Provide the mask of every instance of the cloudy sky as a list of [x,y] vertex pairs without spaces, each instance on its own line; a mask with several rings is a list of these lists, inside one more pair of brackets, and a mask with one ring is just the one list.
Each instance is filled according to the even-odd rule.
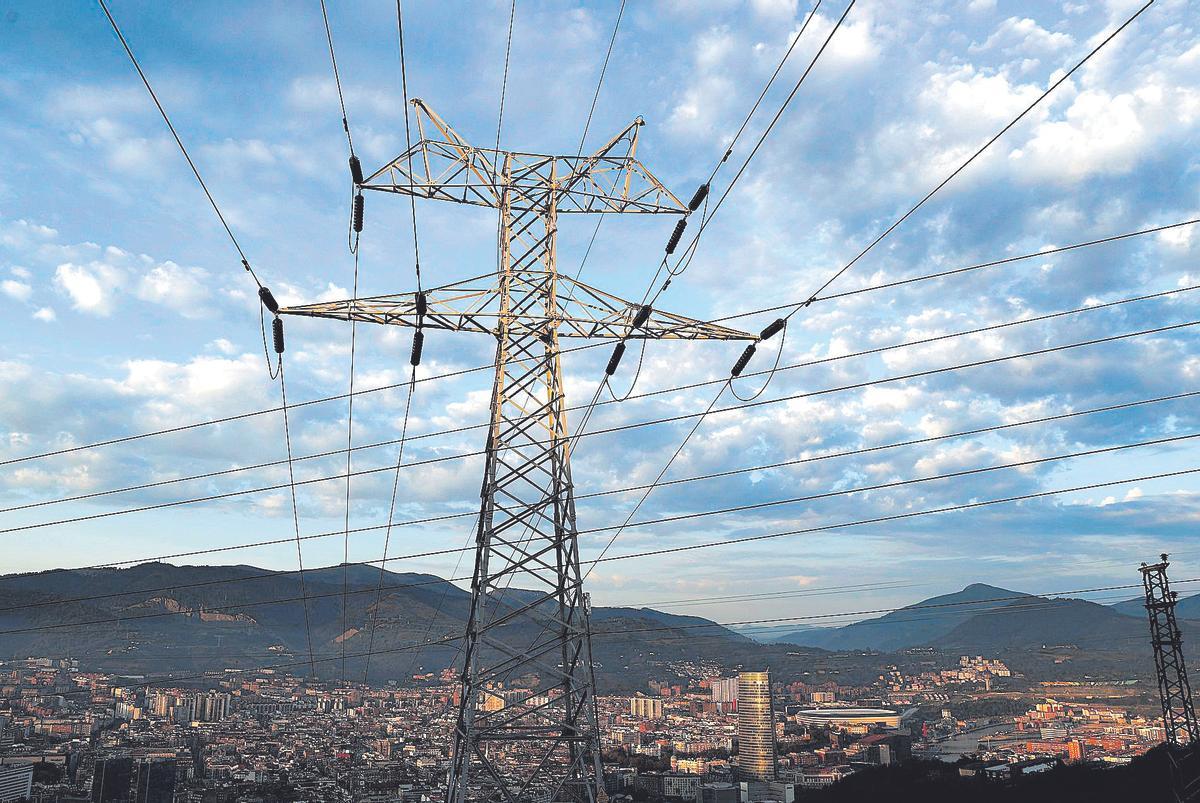
[[[279,405],[280,389],[265,368],[254,288],[101,13],[93,3],[0,3],[0,352],[2,460]],[[674,465],[667,479],[761,466],[1200,390],[1195,331],[1189,327],[906,380],[889,377],[1194,321],[1200,233],[1187,228],[815,304],[793,318],[780,361],[785,366],[1167,291],[1169,295],[783,371],[749,409],[727,394]],[[664,310],[715,318],[805,298],[1137,9],[1139,2],[859,1],[706,233],[690,267],[661,298]],[[980,581],[1037,593],[1137,581],[1136,564],[1165,550],[1177,554],[1176,578],[1199,576],[1197,476],[1188,474],[945,514],[599,565],[588,582],[598,604],[653,604],[723,620],[817,614],[904,603]],[[1161,0],[831,288],[843,291],[1200,217],[1200,3]],[[262,280],[286,303],[349,297],[355,261],[347,249],[348,156],[318,3],[168,5],[114,0],[113,11]],[[282,490],[10,532],[14,528],[285,482],[285,465],[21,510],[11,507],[283,459],[282,417],[276,414],[0,467],[4,571],[87,565],[291,537],[290,497]],[[587,141],[594,148],[641,114],[640,159],[685,200],[710,171],[812,7],[789,0],[628,2]],[[651,495],[633,523],[1200,433],[1193,397],[671,486]],[[609,555],[767,534],[1200,467],[1195,441],[1180,442],[626,529]],[[619,4],[517,1],[501,147],[574,155]],[[496,134],[508,3],[406,3],[408,85],[468,139],[489,146]],[[369,172],[401,153],[405,142],[393,5],[334,2],[329,10],[356,148]],[[389,555],[464,545],[478,504],[481,460],[473,456],[400,471],[396,520],[465,513],[444,523],[395,528]],[[417,206],[426,286],[485,273],[495,267],[494,212],[426,201]],[[692,424],[690,420],[581,439],[573,472],[581,495],[651,481]],[[645,293],[673,220],[615,215],[604,221],[581,278],[630,299]],[[367,295],[415,289],[406,200],[380,193],[367,198],[358,290]],[[350,328],[341,322],[289,320],[286,387],[292,402],[346,392]],[[483,371],[417,385],[409,433],[433,433],[485,421],[490,377]],[[636,394],[723,377],[741,348],[729,343],[649,344]],[[305,542],[306,565],[340,562],[346,485],[336,480],[301,487],[300,531],[338,534]],[[723,189],[845,6],[826,1],[715,184]],[[411,331],[365,325],[357,330],[357,388],[404,382]],[[716,388],[708,386],[598,407],[591,430],[704,410]],[[298,457],[345,448],[348,409],[342,400],[296,409],[291,422]],[[421,377],[487,364],[495,344],[485,336],[429,332]],[[355,409],[356,445],[398,438],[405,394],[396,390],[361,396]],[[638,495],[628,492],[579,502],[583,558],[597,554]],[[383,470],[353,480],[350,527],[386,522],[392,475]],[[607,347],[566,357],[570,401],[583,404],[596,391]],[[482,429],[414,440],[405,462],[480,450]],[[198,559],[294,569],[295,546],[282,542]],[[577,216],[560,224],[559,269],[577,271],[594,223]],[[351,560],[379,559],[384,533],[377,528],[350,536]],[[344,456],[298,461],[298,479],[342,473]],[[390,563],[390,569],[453,574],[454,556]],[[356,470],[393,465],[393,445],[355,451]],[[763,603],[702,598],[776,591],[797,594]],[[760,313],[730,322],[755,332],[774,317]],[[629,357],[614,382],[620,394],[634,377]],[[755,358],[755,370],[772,363],[778,337]],[[743,396],[762,386],[752,377],[737,386]]]

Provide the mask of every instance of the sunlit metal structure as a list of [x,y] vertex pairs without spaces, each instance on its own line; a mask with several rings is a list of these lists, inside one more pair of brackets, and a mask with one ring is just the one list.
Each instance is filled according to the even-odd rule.
[[754,340],[755,335],[640,306],[558,274],[555,250],[559,213],[681,214],[687,210],[636,158],[640,117],[590,156],[555,156],[473,147],[419,99],[412,100],[421,141],[361,182],[360,189],[495,208],[499,213],[498,271],[423,292],[287,307],[280,314],[490,334],[496,338],[495,369],[480,514],[476,534],[471,607],[463,644],[463,664],[447,801],[594,801],[603,791],[586,596],[582,587],[559,338]]

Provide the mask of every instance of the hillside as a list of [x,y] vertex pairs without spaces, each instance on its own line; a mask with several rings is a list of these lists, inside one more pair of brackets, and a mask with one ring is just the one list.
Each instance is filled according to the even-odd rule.
[[[243,666],[277,665],[299,671],[307,668],[308,648],[300,579],[296,573],[270,571],[251,566],[178,566],[148,563],[126,569],[63,571],[0,577],[0,656],[61,655],[79,658],[84,666],[146,675]],[[372,680],[398,679],[451,666],[458,657],[456,639],[464,630],[470,602],[469,593],[433,575],[383,572],[382,582],[377,568],[353,566],[346,571],[347,605],[343,628],[341,566],[305,571],[304,586],[317,672],[325,676],[341,675],[343,644],[347,677],[362,677],[369,651]],[[700,617],[679,616],[648,609],[598,607],[594,611],[594,652],[599,674],[612,685],[642,684],[666,662],[707,658],[721,661],[761,649],[748,639]],[[499,593],[486,610],[489,617],[529,593],[512,590]],[[514,642],[533,635],[513,632]],[[445,643],[413,649],[430,640]],[[378,620],[372,643],[372,622]]]
[[832,650],[869,649],[881,651],[892,651],[908,647],[928,645],[949,633],[977,613],[1028,595],[985,584],[972,584],[957,592],[930,598],[874,619],[866,620],[837,628],[820,628],[804,629],[772,637],[774,643],[783,642]]
[[1119,613],[1108,606],[1077,599],[1048,599],[1032,597],[1026,600],[1014,601],[995,610],[973,614],[950,631],[932,640],[933,645],[953,649],[990,652],[1009,649],[1023,649],[1062,645],[1092,649],[1148,646],[1149,636],[1146,625],[1142,620]]
[[[1194,595],[1189,597],[1182,597],[1177,601],[1176,614],[1178,619],[1200,620],[1200,595]],[[1111,606],[1114,610],[1126,615],[1144,619],[1147,615],[1144,605],[1144,598],[1138,597],[1117,603]]]

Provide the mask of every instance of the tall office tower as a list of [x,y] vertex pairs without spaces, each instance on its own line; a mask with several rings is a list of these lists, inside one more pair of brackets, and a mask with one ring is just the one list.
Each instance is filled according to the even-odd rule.
[[132,758],[126,756],[96,760],[91,791],[91,803],[126,803],[130,792],[133,764]]
[[740,781],[771,781],[775,779],[775,725],[773,713],[769,672],[739,672],[737,697],[738,715],[738,740],[739,744],[738,777]]
[[172,759],[152,759],[138,762],[136,769],[136,778],[134,803],[172,803],[176,781],[176,761]]

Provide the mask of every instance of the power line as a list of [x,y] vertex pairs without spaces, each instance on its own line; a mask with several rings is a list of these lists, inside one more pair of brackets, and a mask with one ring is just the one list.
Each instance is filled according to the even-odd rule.
[[[714,408],[715,403],[720,397],[724,390],[731,382],[732,377],[723,381],[713,401],[705,411],[699,415],[699,419],[686,437],[684,443],[691,437],[705,418],[712,413],[742,411],[749,408],[823,395],[828,391],[816,391],[764,401],[755,401],[732,407]],[[1098,344],[1124,338],[1126,336],[1113,336],[1070,344],[1051,347],[1023,353],[1020,357],[1037,356],[1069,349]],[[940,368],[907,374],[895,377],[847,386],[842,386],[839,391],[861,387],[934,375],[946,372],[946,368]],[[995,364],[1016,358],[1016,354],[976,361],[955,366],[952,370]],[[1149,334],[1194,325],[1200,322],[1200,320],[1153,330],[1147,330],[1142,334]],[[681,450],[677,450],[661,470],[659,475],[660,479],[676,458]],[[621,533],[619,528],[605,548],[607,550]],[[639,507],[656,485],[652,485],[638,504]],[[676,420],[694,417],[698,414],[690,414],[686,416],[675,416]]]
[[[743,411],[750,408],[777,404],[884,384],[943,374],[960,370],[998,364],[1012,360],[1055,353],[1072,349],[1102,344],[1190,327],[1200,324],[1200,320],[1157,327],[1001,356],[859,382],[726,407],[715,407],[711,405],[702,412],[686,413],[624,424],[593,431],[577,433],[572,439],[599,436],[698,418],[704,419],[709,415]],[[1,534],[61,525],[218,500],[245,495],[284,489],[287,483],[234,491],[119,510],[98,513],[0,529]],[[408,463],[409,467],[456,459],[474,454],[468,453]],[[295,481],[298,486],[346,478],[344,474]],[[392,470],[391,465],[352,472],[355,477]]]
[[[856,264],[877,245],[903,223],[937,193],[972,163],[1035,108],[1056,89],[1065,82],[1154,3],[1154,0],[1149,0],[1121,25],[1102,40],[1082,59],[1051,84],[1045,91],[937,185],[912,207],[882,232],[852,259],[836,272],[811,295],[815,297],[825,291],[830,285]],[[804,306],[800,305],[787,315],[788,319]]]
[[[301,595],[310,665],[314,663],[310,620],[304,574],[304,569],[295,478],[294,474],[289,419],[287,411],[286,388],[283,365],[283,353],[279,353],[279,379],[282,398],[282,405],[285,442],[288,459],[288,469],[290,498]],[[312,670],[315,674],[315,665]]]
[[[357,321],[352,318],[350,329],[349,374],[346,450],[346,462],[344,506],[344,563],[349,560],[349,527],[351,500],[355,375],[356,365],[356,337]],[[320,4],[339,104],[342,124],[346,137],[352,166],[357,164],[345,102],[325,0],[320,0]],[[352,302],[357,300],[359,281],[359,251],[361,222],[358,217],[357,201],[352,198],[352,212],[348,235],[353,259]],[[347,631],[347,616],[345,592],[348,587],[348,570],[343,568],[342,635]],[[342,667],[342,677],[345,678],[345,639],[341,638]],[[352,193],[358,190],[355,186]]]
[[[1023,317],[1001,323],[838,355],[773,368],[769,371],[752,372],[743,375],[748,378],[851,359],[991,331],[1101,310],[1126,304],[1161,298],[1200,289],[1199,284],[1031,317]],[[283,465],[288,461],[278,460],[185,476],[77,495],[27,503],[0,509],[0,513],[12,512],[68,502],[87,500],[115,494],[159,487]],[[353,447],[357,451],[404,443],[409,440],[456,433],[484,426],[480,424],[466,427],[427,433],[409,438],[406,433],[401,439],[376,442]],[[626,396],[626,400],[648,398],[659,395],[724,383],[724,379],[697,382]],[[294,458],[299,461],[342,455],[344,450],[333,450]],[[482,450],[441,457],[435,460],[455,459],[482,455]],[[585,409],[593,405],[581,405],[568,408],[568,412]],[[598,401],[595,406],[609,405],[611,401]],[[419,461],[416,465],[425,465],[426,461]]]
[[[387,559],[393,526],[396,501],[398,493],[400,472],[403,462],[404,443],[408,425],[413,393],[415,386],[415,366],[413,366],[404,412],[400,442],[393,479],[383,550],[383,560],[380,564],[379,579],[371,626],[368,653],[364,670],[364,683],[368,675],[370,659],[373,649],[378,621],[379,608],[384,580],[385,564]],[[347,547],[344,572],[348,570],[349,560]],[[346,536],[348,540],[349,530],[347,521]],[[343,633],[347,632],[344,627]]]
[[320,0],[320,6],[326,34],[333,74],[341,112],[341,118],[347,141],[350,154],[354,156],[354,148],[350,130],[342,86],[341,82],[325,0]]
[[[630,522],[655,488],[661,484],[663,477],[694,435],[704,419],[712,410],[724,389],[723,385],[721,389],[716,395],[706,410],[698,417],[692,427],[660,471],[653,482],[646,487],[645,491],[628,514],[623,524],[618,527],[615,533],[600,553],[601,558],[605,555],[617,537]],[[584,576],[584,582],[590,576],[596,565],[594,562],[588,569]],[[578,535],[587,532],[587,530],[577,531]]]
[[178,147],[192,171],[197,181],[217,216],[241,259],[242,264],[260,289],[263,286],[248,261],[246,255],[215,200],[155,92],[104,0],[97,0],[107,19],[172,135]]
[[[409,102],[407,86],[407,77],[402,0],[396,0],[397,34],[401,73],[401,83],[404,114],[407,167],[407,175],[412,176],[411,161],[412,144]],[[416,195],[412,192],[408,192],[411,216],[414,258],[414,266],[418,294],[423,293],[422,284],[416,207],[415,203]]]
[[[1129,24],[1155,1],[1150,1],[1124,24],[1105,39],[1071,70],[1051,86],[1035,101],[995,135],[965,162],[948,176],[907,212],[895,221],[861,252],[822,284],[810,298],[817,296],[849,270],[864,256],[915,212],[1005,133],[1014,126],[1031,110]],[[722,384],[709,407],[710,411],[723,392],[726,386],[732,387],[733,378],[739,375],[755,352],[755,344],[750,344],[731,371],[731,376]],[[717,212],[750,160],[786,107],[786,101],[758,142],[741,169],[714,208],[713,215]],[[855,0],[851,0],[845,11],[788,98],[789,102],[826,46],[853,6]],[[700,229],[693,238],[679,264],[687,265],[683,261],[690,250],[698,244],[699,238],[712,216],[708,216],[703,222]],[[669,275],[666,281],[650,300],[650,304],[654,303],[661,294],[669,285],[672,278],[683,270],[668,271]],[[807,302],[797,306],[779,321],[777,330],[785,327],[788,320],[800,310],[808,306]],[[667,461],[660,473],[660,477],[668,470],[679,453],[680,449]],[[691,437],[708,414],[707,411],[697,422],[686,438]],[[774,374],[773,369],[768,380],[755,396],[762,395]],[[618,529],[612,540],[620,535],[621,530]],[[646,491],[646,497],[652,492],[652,488]],[[606,376],[603,383],[609,380]],[[770,330],[764,330],[764,335]]]
[[865,525],[890,522],[950,512],[958,512],[993,505],[1010,503],[1063,494],[1091,490],[1125,484],[1189,475],[1200,472],[1199,468],[1194,468],[1076,486],[1026,494],[873,518],[731,539],[606,557],[596,560],[596,563],[648,557],[739,544]]
[[[608,64],[614,49],[615,43],[625,8],[626,0],[621,0],[612,33],[599,75],[591,104],[577,150],[576,159],[581,156],[607,70]],[[577,283],[586,265],[602,224],[606,216],[606,212],[602,210],[599,214],[590,239],[575,275]],[[573,299],[577,286],[573,283],[568,293],[568,300]],[[620,179],[620,172],[615,172],[614,181],[610,194]]]
[[621,0],[616,19],[604,59],[601,68],[585,124],[577,151],[577,158],[581,156],[587,136],[593,117],[615,43],[625,8],[626,0]]
[[[101,441],[2,460],[0,467],[50,457],[54,457],[86,450],[122,444],[151,437],[182,432],[280,412],[282,407],[273,407],[139,433]],[[416,379],[418,383],[454,378],[482,371],[494,371],[497,364],[492,363]],[[347,393],[293,403],[289,409],[297,409],[309,406],[347,399]],[[400,382],[354,392],[359,396],[403,388],[406,383]],[[607,345],[604,340],[560,350],[562,354],[583,351]],[[519,361],[514,359],[503,364],[514,364]]]
[[[832,452],[768,464],[726,470],[671,480],[657,482],[657,487],[667,487],[673,485],[782,468],[830,459],[862,455],[884,450],[931,443],[951,439],[1000,431],[1008,429],[1093,414],[1128,409],[1138,406],[1200,396],[1200,391],[1191,391],[1180,394],[1112,405],[1080,411],[1074,411],[1043,417],[977,428],[950,433],[837,452]],[[652,487],[653,483],[578,495],[575,499],[583,499],[634,491]]]
[[[879,243],[898,227],[979,156],[1038,105],[1056,88],[1080,68],[1153,3],[1155,0],[1151,0],[1116,30],[1100,43],[1074,67],[1052,85],[1036,100],[989,140],[984,145],[905,213],[881,233],[857,255],[831,276],[810,296],[809,300],[796,306],[781,319],[782,327],[800,310],[806,308],[816,296],[823,292],[856,264]],[[732,379],[738,375],[755,352],[755,345],[749,345],[731,372],[731,376],[727,383],[732,389]],[[697,243],[705,225],[701,229],[693,239],[693,244]],[[667,463],[663,470],[668,469],[674,459],[674,456]],[[670,282],[670,276],[659,292],[663,291]],[[719,398],[724,389],[724,384],[715,397]],[[758,393],[765,391],[770,379]],[[714,214],[721,205],[718,201]],[[726,194],[722,196],[721,201],[728,195],[728,188]],[[845,13],[849,13],[849,6]]]
[[494,150],[498,151],[499,147],[506,95],[507,83],[513,35],[513,28],[515,17],[516,0],[512,0],[510,8],[501,90],[499,102],[499,108]]
[[712,510],[676,515],[632,523],[627,519],[623,524],[579,530],[579,535],[615,530],[619,532],[630,527],[639,527],[752,510],[830,498],[871,491],[903,487],[928,482],[976,475],[999,470],[1038,465],[1064,460],[1109,453],[1142,447],[1163,445],[1191,440],[1200,437],[1200,432],[1123,444],[964,470],[942,474],[840,489],[835,491],[753,503]]
[[[1042,250],[959,268],[911,277],[886,283],[814,298],[813,303],[836,300],[841,298],[988,268],[1152,234],[1200,223],[1200,217],[1176,223],[1153,227],[1060,247]],[[106,440],[3,460],[0,466],[56,456],[209,426],[213,426],[253,417],[279,412],[280,408],[274,407]],[[785,303],[706,320],[705,323],[719,323],[792,308],[801,302]],[[494,363],[421,378],[417,382],[425,382],[456,378],[467,374],[494,370]],[[292,407],[297,408],[346,399],[345,393],[294,403]],[[407,383],[394,383],[355,392],[358,396],[402,388]],[[562,355],[609,345],[604,340],[560,350]],[[742,375],[748,377],[769,373],[759,372]]]
[[[649,300],[643,299],[643,303],[654,304],[672,281],[686,269],[699,245],[700,238],[736,185],[761,147],[780,119],[819,60],[857,1],[851,0],[787,96],[710,212],[706,211],[700,226],[677,261],[674,269],[667,268],[668,278]],[[791,47],[760,96],[738,132],[739,137],[761,101],[791,52]],[[807,16],[792,44],[793,48],[807,28],[820,6],[819,1],[811,13]],[[652,288],[662,270],[666,268],[669,255],[665,255],[650,283]],[[710,182],[726,159],[732,154],[732,143],[710,178]]]
[[[812,462],[863,455],[885,450],[948,440],[1089,415],[1125,410],[1140,406],[1197,397],[1200,391],[1191,391],[1174,395],[1134,401],[977,428],[921,438],[823,454],[786,461],[727,470],[661,482],[659,487],[726,477],[738,474],[769,470]],[[8,578],[73,571],[86,571],[186,557],[191,557],[225,551],[286,543],[290,538],[166,555],[150,556],[113,563],[22,573]],[[125,592],[68,598],[60,602],[81,602],[138,594],[159,592],[235,582],[244,582],[292,573],[272,571],[231,580],[227,579],[129,590]],[[574,497],[579,500],[643,490],[650,485],[635,485],[582,494]],[[476,510],[432,519],[394,523],[390,526],[400,526],[411,523],[423,523],[477,515]],[[0,609],[0,613],[23,608],[60,604],[59,602],[23,604]],[[303,541],[341,534],[340,530],[334,532],[302,536]],[[383,529],[390,525],[385,524],[357,530]],[[378,561],[362,561],[350,565],[372,565]],[[390,561],[385,552],[383,564]]]
[[[913,283],[932,280],[1031,259],[1054,255],[1103,244],[1107,244],[1145,235],[1157,233],[1200,223],[1200,217],[1179,222],[1101,238],[1060,247],[1048,248],[1034,252],[958,268],[902,279],[814,298],[814,303],[836,300],[869,292],[888,289]],[[792,305],[785,305],[763,311],[773,311],[786,308]]]

